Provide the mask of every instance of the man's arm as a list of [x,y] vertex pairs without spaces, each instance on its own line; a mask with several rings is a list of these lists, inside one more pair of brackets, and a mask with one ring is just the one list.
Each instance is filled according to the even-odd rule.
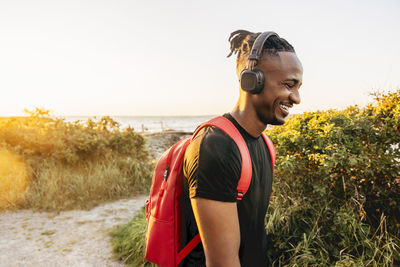
[[240,267],[240,263],[238,254],[240,243],[240,230],[236,202],[225,202],[206,199],[204,198],[196,197],[191,199],[191,203],[203,245],[205,254],[207,267]]

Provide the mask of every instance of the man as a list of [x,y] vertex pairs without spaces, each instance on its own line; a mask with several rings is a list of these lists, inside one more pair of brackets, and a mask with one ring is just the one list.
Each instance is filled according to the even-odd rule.
[[234,141],[219,129],[212,127],[202,129],[186,150],[184,161],[184,179],[182,203],[182,215],[183,243],[188,243],[199,231],[202,242],[182,261],[181,266],[198,266],[255,267],[268,265],[266,249],[267,243],[264,222],[272,187],[272,170],[270,154],[261,134],[268,124],[277,125],[283,124],[292,106],[300,103],[299,88],[302,82],[302,66],[292,46],[285,40],[275,35],[268,36],[263,46],[259,60],[249,60],[249,55],[256,39],[261,34],[240,30],[232,33],[229,39],[231,46],[231,52],[228,57],[233,53],[237,53],[237,74],[240,81],[243,70],[250,69],[262,71],[266,79],[258,92],[249,92],[241,82],[239,99],[232,111],[224,116],[232,122],[242,135],[248,147],[252,163],[252,175],[250,187],[242,200],[237,201],[237,185],[241,171],[241,158],[240,153]]

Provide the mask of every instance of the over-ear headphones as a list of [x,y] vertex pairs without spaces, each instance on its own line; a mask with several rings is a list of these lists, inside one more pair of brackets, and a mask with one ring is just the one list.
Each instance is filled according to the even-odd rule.
[[273,35],[279,37],[275,32],[267,31],[269,32],[264,32],[257,37],[255,41],[248,57],[248,67],[241,72],[240,79],[240,84],[242,89],[253,94],[257,94],[261,92],[264,86],[265,82],[265,77],[264,73],[260,70],[254,70],[254,68],[258,62],[261,56],[262,51],[264,44],[269,37]]

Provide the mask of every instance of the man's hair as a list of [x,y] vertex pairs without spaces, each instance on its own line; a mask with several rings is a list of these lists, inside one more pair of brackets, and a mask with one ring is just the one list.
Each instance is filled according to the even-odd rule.
[[[245,30],[238,30],[231,33],[229,38],[230,46],[230,54],[226,57],[230,57],[233,54],[237,54],[238,63],[241,55],[246,55],[250,52],[253,45],[256,39],[262,32],[257,33],[253,33]],[[288,43],[285,39],[278,37],[274,35],[269,37],[264,44],[262,53],[266,53],[271,55],[275,55],[279,52],[295,52],[295,51],[292,45]]]

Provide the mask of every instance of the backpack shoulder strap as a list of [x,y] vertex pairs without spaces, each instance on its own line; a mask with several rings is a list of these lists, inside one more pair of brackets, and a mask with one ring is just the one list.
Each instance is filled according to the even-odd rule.
[[[238,147],[242,158],[241,175],[238,184],[237,189],[238,193],[237,200],[241,200],[244,194],[246,193],[251,181],[252,172],[252,168],[250,156],[247,146],[243,138],[240,133],[230,120],[229,120],[224,117],[220,116],[212,119],[200,125],[195,131],[192,136],[191,140],[193,140],[199,131],[203,128],[209,126],[213,126],[218,128],[225,132],[228,136],[234,140]],[[177,254],[178,264],[200,243],[201,239],[199,233]]]
[[266,143],[270,153],[272,164],[272,169],[274,173],[274,167],[276,159],[276,150],[273,143],[269,137],[263,133],[262,132],[262,136],[265,142]]
[[203,128],[207,126],[213,126],[218,128],[225,132],[228,136],[234,140],[238,147],[242,158],[241,175],[238,184],[237,189],[238,193],[237,200],[241,200],[243,196],[247,191],[251,181],[252,172],[252,168],[250,155],[246,144],[242,136],[238,130],[229,119],[225,118],[226,117],[219,116],[208,121],[202,124],[197,128],[192,137],[192,140],[199,131]]

